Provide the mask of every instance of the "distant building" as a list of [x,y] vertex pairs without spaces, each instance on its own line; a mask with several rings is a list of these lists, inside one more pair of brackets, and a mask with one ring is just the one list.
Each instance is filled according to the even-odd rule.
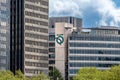
[[73,26],[79,29],[82,29],[82,19],[81,18],[73,17],[50,17],[49,20],[49,28],[54,28],[55,27],[55,23],[58,22],[63,22],[73,24]]
[[10,67],[10,38],[9,40],[10,36],[10,0],[0,0],[0,70],[8,70]]
[[84,31],[88,31],[89,29],[89,32],[74,32],[69,36],[68,41],[68,76],[69,80],[72,80],[72,77],[76,75],[79,69],[83,68],[84,67],[97,67],[97,68],[102,70],[106,69],[110,69],[108,68],[111,67],[111,66],[120,64],[120,32],[119,28],[111,27],[103,27],[99,28],[84,29]]

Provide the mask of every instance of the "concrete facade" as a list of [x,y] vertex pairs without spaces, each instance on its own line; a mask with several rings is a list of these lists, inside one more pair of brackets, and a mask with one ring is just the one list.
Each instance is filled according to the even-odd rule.
[[17,72],[15,71],[19,69],[27,76],[33,76],[38,74],[41,72],[45,73],[43,74],[48,74],[48,15],[49,9],[48,11],[49,5],[49,0],[10,0],[11,2],[11,34],[10,39],[11,37],[10,51],[11,55],[10,59],[11,59],[10,67],[11,71],[15,74]]
[[73,25],[72,24],[64,23],[56,23],[55,26],[55,39],[56,37],[55,42],[55,67],[60,71],[62,76],[64,79],[65,80],[67,72],[66,69],[67,71],[67,57],[66,59],[67,55],[68,51],[67,53],[68,46],[67,48],[68,38],[68,34],[70,34],[73,30]]
[[44,74],[48,74],[48,3],[49,5],[48,0],[36,0],[38,1],[25,0],[25,47],[24,45],[25,51],[25,75],[30,76],[38,74],[41,72],[46,73]]

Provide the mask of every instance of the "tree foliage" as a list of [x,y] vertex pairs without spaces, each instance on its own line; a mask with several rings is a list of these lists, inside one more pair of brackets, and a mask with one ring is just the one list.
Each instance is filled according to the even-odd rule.
[[49,72],[49,76],[51,80],[63,80],[62,76],[61,75],[61,74],[58,69],[55,68]]
[[99,70],[95,68],[84,68],[79,70],[77,74],[73,79],[74,80],[120,80],[120,65],[118,66],[114,66],[107,70]]
[[12,72],[8,71],[0,71],[0,80],[49,80],[49,78],[45,75],[41,73],[37,75],[30,78],[27,78],[19,69],[16,73],[16,74],[15,76]]

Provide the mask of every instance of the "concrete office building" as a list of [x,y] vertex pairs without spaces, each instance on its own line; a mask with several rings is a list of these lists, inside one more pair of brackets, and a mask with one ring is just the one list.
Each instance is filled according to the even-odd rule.
[[0,0],[0,70],[8,70],[9,69],[9,65],[10,61],[9,63],[10,59],[9,61],[10,57],[9,59],[10,55],[9,51],[10,52],[9,50],[11,49],[9,49],[10,47],[9,48],[10,44],[9,38],[10,36],[10,23],[9,19],[10,17],[10,11],[9,13],[10,9],[9,10],[10,7],[10,3],[9,5],[10,1],[8,0]]
[[11,39],[10,43],[10,55],[11,53],[10,60],[10,70],[15,73],[16,71],[16,70],[20,69],[26,76],[32,76],[40,73],[41,72],[45,73],[46,75],[48,72],[48,5],[49,0],[10,0],[11,6],[11,15],[10,24],[11,22],[10,35],[11,35],[10,38]]
[[72,80],[72,77],[75,76],[79,69],[85,67],[97,67],[97,68],[102,70],[107,69],[113,65],[117,65],[120,64],[120,30],[118,28],[112,27],[103,27],[99,28],[93,28],[85,30],[86,31],[90,31],[88,32],[74,32],[69,36],[68,43],[68,76],[69,80]]
[[68,54],[67,56],[68,50],[68,45],[67,47],[68,39],[68,34],[70,34],[73,30],[74,26],[73,28],[73,24],[63,23],[56,23],[55,26],[55,39],[56,37],[55,42],[55,67],[60,71],[62,76],[64,80],[67,80],[67,73],[68,75],[67,68],[67,58]]
[[67,70],[67,57],[66,59],[67,55],[68,48],[67,46],[68,34],[72,33],[73,29],[73,24],[71,24],[63,22],[59,22],[55,23],[55,28],[49,28],[49,70],[54,70],[55,67],[59,70],[61,74],[64,79],[65,80],[66,80],[67,76],[67,74],[68,74],[66,70]]
[[55,23],[60,22],[71,24],[72,24],[74,25],[72,26],[76,28],[77,26],[80,30],[82,27],[82,19],[81,18],[69,17],[50,17],[49,20],[49,70],[52,70],[54,68],[55,64]]
[[[49,70],[54,70],[54,67],[56,67],[61,73],[64,79],[67,78],[67,74],[68,74],[66,70],[67,70],[67,57],[66,59],[67,55],[67,44],[66,46],[67,42],[67,39],[63,40],[65,41],[65,45],[62,46],[65,46],[60,50],[62,51],[64,52],[57,51],[59,50],[55,49],[58,48],[55,46],[58,46],[56,42],[56,36],[57,38],[56,33],[57,35],[59,31],[63,33],[62,34],[66,35],[66,36],[70,33],[73,31],[68,32],[69,30],[73,30],[75,28],[81,29],[82,27],[82,19],[73,17],[50,17],[49,20]],[[61,26],[61,27],[63,30],[63,32],[58,29],[59,27],[56,26]],[[60,60],[62,60],[61,63],[62,63],[61,67],[59,66]],[[68,26],[68,28],[66,27],[64,26]],[[68,37],[64,37],[66,38]],[[59,56],[58,54],[59,52]],[[63,49],[64,48],[64,51]]]

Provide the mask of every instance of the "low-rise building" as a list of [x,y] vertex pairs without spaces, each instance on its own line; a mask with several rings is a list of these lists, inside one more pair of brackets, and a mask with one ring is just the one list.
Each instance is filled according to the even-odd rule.
[[108,68],[111,67],[111,66],[120,64],[120,30],[118,28],[112,27],[103,27],[99,28],[94,28],[88,29],[84,29],[84,32],[74,32],[69,36],[68,41],[68,76],[69,80],[72,80],[72,77],[76,75],[79,69],[83,68],[84,67],[97,67],[97,68],[102,70],[106,69],[110,69]]

